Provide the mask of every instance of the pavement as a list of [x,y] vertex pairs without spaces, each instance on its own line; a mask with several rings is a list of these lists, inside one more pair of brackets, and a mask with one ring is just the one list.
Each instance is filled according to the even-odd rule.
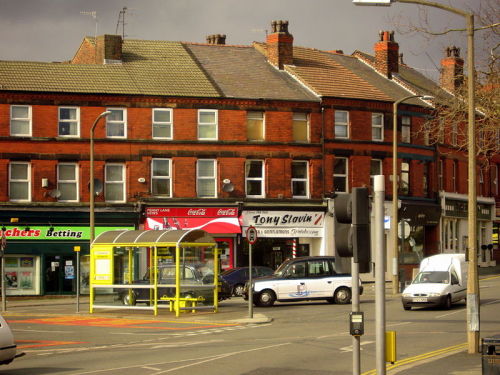
[[[486,365],[486,369],[497,372],[482,372],[482,354],[468,354],[466,342],[462,344],[427,353],[415,357],[399,359],[395,364],[387,364],[387,374],[422,375],[463,375],[500,374],[500,353],[493,357],[498,361],[496,365]],[[91,315],[88,310],[89,304],[89,296],[80,296],[79,301],[79,308],[77,313],[77,301],[75,296],[44,296],[40,297],[8,297],[6,303],[7,308],[4,315],[20,313],[27,308],[32,309],[37,313],[62,314]],[[250,318],[250,312],[244,306],[248,303],[239,298],[235,298],[220,302],[218,313],[202,311],[194,313],[182,313],[178,321],[200,321],[213,323],[236,324],[262,324],[271,322],[272,318],[260,313],[256,313]],[[95,309],[93,316],[113,316],[142,318],[147,317],[153,319],[165,319],[170,313],[160,310],[158,316],[154,317],[151,310],[113,310]],[[480,278],[490,277],[494,275],[500,275],[500,265],[486,269],[479,269]],[[370,370],[361,375],[375,375],[377,370]],[[387,298],[398,298],[398,296],[391,296],[388,291]],[[369,293],[372,288],[368,287],[364,289]],[[387,285],[389,291],[391,286]]]

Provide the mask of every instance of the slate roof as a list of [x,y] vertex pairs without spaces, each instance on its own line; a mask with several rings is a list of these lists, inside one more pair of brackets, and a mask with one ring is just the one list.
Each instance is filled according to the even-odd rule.
[[318,97],[306,89],[285,72],[279,70],[268,63],[266,57],[250,46],[208,45],[186,44],[186,48],[192,52],[202,67],[217,85],[225,97],[274,99],[281,100],[318,101]]
[[180,42],[125,40],[123,44],[123,63],[106,65],[7,61],[0,61],[0,86],[2,90],[17,91],[91,93],[178,96],[205,97],[219,97],[220,93],[186,50]]

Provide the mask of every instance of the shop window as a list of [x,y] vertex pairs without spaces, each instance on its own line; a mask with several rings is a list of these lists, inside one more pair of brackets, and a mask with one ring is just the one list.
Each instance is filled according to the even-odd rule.
[[57,188],[61,194],[58,200],[62,202],[76,202],[79,200],[78,177],[78,165],[75,163],[59,163],[57,167],[57,179],[58,177]]
[[245,165],[246,195],[248,197],[256,197],[260,198],[264,197],[264,162],[260,160],[248,160]]
[[217,140],[218,113],[217,110],[198,110],[198,140]]
[[127,138],[127,114],[126,109],[113,108],[109,108],[106,110],[112,112],[106,118],[106,137],[111,138]]
[[9,164],[9,197],[10,201],[31,201],[31,167],[30,163],[26,162],[13,162]]
[[171,159],[153,159],[151,163],[151,190],[153,195],[155,196],[172,197],[171,188],[172,184],[171,175]]
[[372,140],[375,141],[383,141],[384,137],[384,118],[383,114],[377,113],[372,113]]
[[347,111],[343,111],[335,110],[335,137],[336,139],[343,138],[349,138],[349,112]]
[[79,137],[80,133],[80,112],[78,107],[59,107],[58,135],[62,137]]
[[105,165],[105,200],[108,202],[125,202],[125,166],[121,164],[110,163]]
[[23,105],[12,105],[10,108],[10,136],[31,136],[32,132],[32,110],[31,106]]
[[197,161],[197,193],[198,197],[203,198],[217,198],[216,185],[216,161],[209,159],[202,159]]
[[169,140],[173,138],[173,123],[172,116],[173,112],[172,109],[168,109],[154,108],[152,111],[152,139],[164,139]]
[[248,111],[247,114],[247,139],[250,141],[263,141],[265,132],[264,129],[264,113],[260,111]]
[[404,143],[411,143],[411,117],[407,116],[402,116],[401,121],[401,126],[402,124],[401,131],[401,137],[403,138],[400,140]]
[[348,159],[344,157],[336,157],[334,161],[334,190],[337,192],[348,192]]
[[37,280],[37,270],[38,266],[37,261],[37,257],[29,256],[5,256],[5,273],[4,277],[6,290],[7,295],[29,295],[38,294],[39,290]]
[[308,180],[308,161],[292,161],[292,196],[295,198],[306,198],[309,196],[308,185],[309,185]]
[[296,142],[302,142],[304,143],[309,142],[309,130],[308,115],[305,113],[293,113],[293,125],[292,123],[293,140]]
[[401,241],[401,264],[419,264],[424,256],[424,250],[425,230],[423,226],[411,227],[405,224],[405,227],[409,229],[409,234],[405,233],[404,235],[405,239]]

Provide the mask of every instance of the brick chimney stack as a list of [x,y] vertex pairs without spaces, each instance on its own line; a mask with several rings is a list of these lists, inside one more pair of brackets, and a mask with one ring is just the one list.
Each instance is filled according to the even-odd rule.
[[283,21],[271,21],[272,32],[267,37],[266,44],[267,42],[267,58],[270,63],[282,70],[284,65],[293,65],[293,36],[288,31],[288,21]]
[[376,43],[374,47],[375,53],[375,68],[378,72],[382,74],[388,78],[391,78],[392,73],[398,73],[399,49],[399,45],[394,40],[394,31],[379,31],[380,41]]
[[122,37],[119,35],[113,35],[105,34],[107,35],[98,36],[96,40],[96,64],[105,64],[122,63]]
[[216,45],[225,45],[226,43],[226,35],[224,34],[214,34],[212,35],[208,35],[206,38],[207,44]]
[[452,47],[447,47],[445,51],[446,55],[441,61],[441,70],[440,83],[443,88],[453,93],[463,85],[464,79],[463,71],[464,61],[460,56],[460,48],[454,46],[450,46]]

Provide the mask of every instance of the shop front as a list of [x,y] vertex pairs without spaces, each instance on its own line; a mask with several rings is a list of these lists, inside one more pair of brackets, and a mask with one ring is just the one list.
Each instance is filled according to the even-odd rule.
[[[324,221],[325,213],[318,211],[262,210],[243,210],[241,215],[242,229],[242,235],[246,237],[246,231],[250,225],[257,229],[258,241],[252,246],[253,264],[270,267],[275,269],[286,259],[295,257],[313,255],[320,255],[320,250],[323,246],[324,232]],[[248,244],[244,241],[240,255],[237,260],[238,265],[248,265]]]
[[144,223],[144,229],[149,230],[181,230],[198,229],[208,232],[216,241],[220,258],[220,263],[221,271],[235,267],[237,235],[241,233],[241,228],[238,219],[238,208],[234,206],[230,207],[145,207],[145,213],[146,219]]
[[[88,249],[89,251],[90,230],[88,226],[69,226],[59,225],[55,226],[35,225],[26,226],[16,225],[5,225],[0,230],[0,237],[3,237],[5,262],[4,279],[6,283],[6,296],[27,295],[74,294],[76,290],[76,279],[77,257],[75,250],[81,250],[80,267],[80,289],[82,293],[88,293],[89,260]],[[106,230],[121,229],[134,229],[133,226],[121,227],[96,227],[96,235]]]

